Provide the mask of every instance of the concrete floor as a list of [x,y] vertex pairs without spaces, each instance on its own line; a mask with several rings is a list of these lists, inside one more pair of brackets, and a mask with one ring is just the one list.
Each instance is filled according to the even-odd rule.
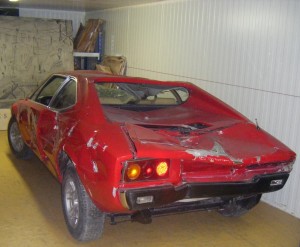
[[6,136],[6,131],[0,131],[0,246],[19,247],[52,246],[112,246],[116,247],[131,246],[141,246],[145,247],[152,246],[173,246],[199,246],[212,247],[216,246],[245,247],[263,246],[274,247],[299,247],[300,239],[300,220],[289,215],[264,203],[260,204],[248,214],[240,218],[226,218],[215,212],[200,212],[154,218],[152,224],[144,225],[137,223],[125,222],[112,226],[106,221],[103,237],[96,241],[81,244],[72,239],[68,232],[64,222],[60,200],[60,185],[37,158],[27,161],[18,160],[10,152]]

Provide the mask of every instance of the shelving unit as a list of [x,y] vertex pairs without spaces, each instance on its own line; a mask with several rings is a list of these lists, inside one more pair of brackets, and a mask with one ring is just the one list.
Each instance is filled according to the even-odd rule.
[[80,69],[92,69],[90,68],[89,67],[89,59],[94,59],[98,60],[93,62],[95,63],[100,60],[100,53],[96,52],[92,53],[82,52],[73,52],[74,60],[76,59],[80,59]]

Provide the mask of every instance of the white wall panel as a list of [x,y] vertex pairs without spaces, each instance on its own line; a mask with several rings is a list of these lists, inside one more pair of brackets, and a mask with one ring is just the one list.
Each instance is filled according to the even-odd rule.
[[120,9],[116,9],[104,11],[100,16],[98,11],[92,12],[88,12],[86,19],[100,18],[105,20],[105,53],[108,55],[118,55],[129,54],[128,49],[129,49],[128,42],[129,34],[128,36],[129,24],[129,10],[125,8]]
[[[177,0],[148,5],[93,12],[87,13],[87,18],[99,17],[107,20],[106,29],[106,52],[110,54],[124,54],[128,59],[128,75],[141,76],[157,79],[191,81],[233,106],[253,121],[257,118],[260,126],[278,138],[298,153],[300,153],[300,30],[300,1],[286,0]],[[263,199],[269,203],[290,213],[300,218],[300,160],[297,160],[289,180],[284,189],[278,192],[265,195]]]
[[73,36],[75,36],[80,25],[80,22],[84,24],[85,18],[85,12],[67,11],[54,10],[34,9],[20,8],[19,13],[20,16],[25,17],[31,17],[40,18],[53,19],[72,20],[73,28]]

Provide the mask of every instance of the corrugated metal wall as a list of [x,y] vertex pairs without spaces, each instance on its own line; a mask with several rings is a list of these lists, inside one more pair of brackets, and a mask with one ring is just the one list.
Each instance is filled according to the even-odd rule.
[[[106,54],[124,54],[128,60],[127,75],[141,76],[166,80],[181,80],[193,82],[233,106],[253,121],[257,117],[260,126],[281,140],[294,150],[300,154],[300,15],[300,1],[286,0],[181,0],[148,5],[87,13],[87,18],[96,18],[100,17],[106,20]],[[300,218],[300,160],[298,160],[287,184],[282,191],[265,195],[263,200]]]
[[72,20],[73,28],[73,36],[75,36],[80,24],[80,23],[84,23],[85,19],[85,12],[78,12],[54,10],[34,9],[20,8],[19,15],[23,17],[33,17],[38,18],[55,19]]

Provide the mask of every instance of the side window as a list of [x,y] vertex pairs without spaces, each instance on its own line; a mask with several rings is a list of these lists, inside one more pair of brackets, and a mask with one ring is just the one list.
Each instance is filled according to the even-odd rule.
[[33,100],[35,100],[35,101],[48,106],[52,98],[63,83],[66,79],[67,78],[63,77],[56,76],[52,78],[41,88],[41,90],[36,92],[38,93],[33,95]]
[[62,109],[67,108],[74,105],[76,102],[76,91],[77,93],[76,86],[76,81],[72,79],[62,88],[54,99],[50,106],[51,107],[57,109]]

